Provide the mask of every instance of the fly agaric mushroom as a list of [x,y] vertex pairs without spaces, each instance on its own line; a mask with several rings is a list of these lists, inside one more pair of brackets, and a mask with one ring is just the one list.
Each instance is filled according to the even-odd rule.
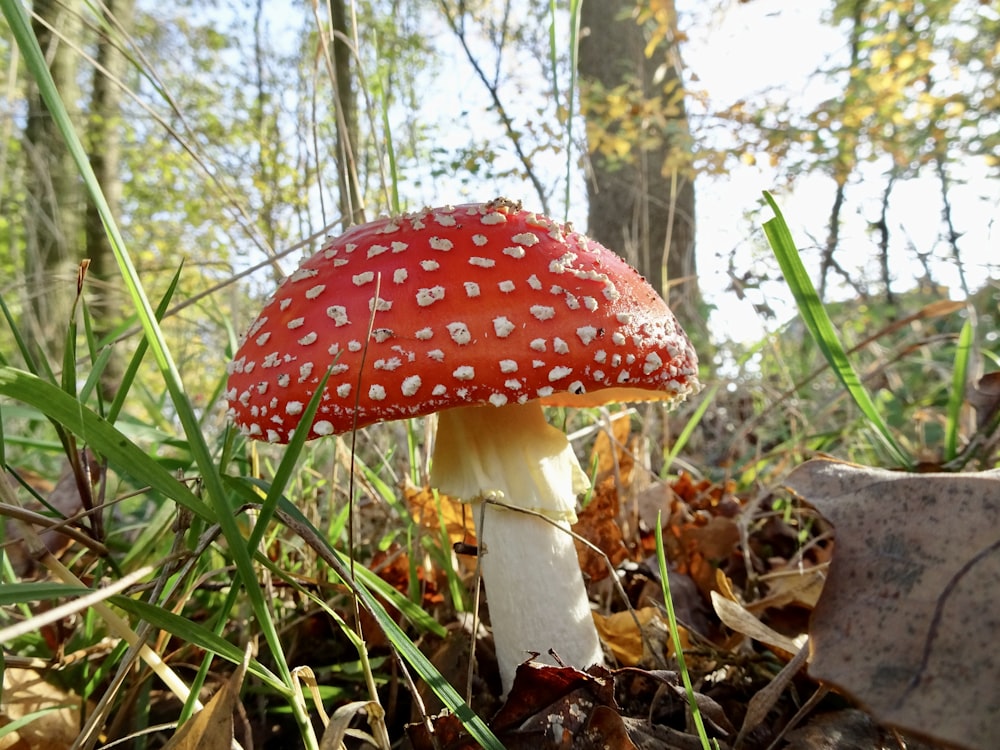
[[[441,491],[471,503],[504,694],[509,691],[517,665],[535,655],[582,668],[604,661],[569,528],[575,520],[576,497],[588,484],[564,433],[546,423],[542,405],[591,406],[620,401],[679,401],[698,389],[696,352],[665,303],[635,270],[611,251],[549,218],[522,210],[520,204],[501,199],[485,203],[431,209],[356,226],[329,243],[284,280],[247,333],[230,368],[227,395],[231,416],[248,437],[286,443],[300,426],[300,416],[328,368],[331,374],[308,437],[346,432],[377,422],[440,412],[430,480]],[[533,511],[545,518],[517,511],[488,500]]]

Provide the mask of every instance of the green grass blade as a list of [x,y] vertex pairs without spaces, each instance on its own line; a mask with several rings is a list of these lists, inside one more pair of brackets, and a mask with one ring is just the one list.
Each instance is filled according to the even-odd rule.
[[108,421],[55,385],[27,372],[9,367],[0,367],[0,393],[30,406],[77,436],[95,451],[105,457],[116,471],[158,492],[190,510],[204,520],[214,523],[216,519],[213,511],[184,484],[164,468]]
[[675,611],[673,606],[671,594],[662,533],[662,513],[658,513],[655,533],[656,553],[671,637],[674,648],[674,653],[686,692],[696,730],[704,750],[711,750],[711,745],[702,719],[689,673],[687,669]]
[[[237,665],[242,663],[245,654],[241,649],[210,630],[185,617],[143,601],[119,595],[109,598],[113,604],[138,618],[187,643],[210,652]],[[286,696],[290,694],[290,688],[278,677],[255,660],[251,660],[249,670],[273,689]]]
[[818,294],[802,262],[788,226],[774,198],[766,190],[763,196],[776,215],[762,225],[807,329],[839,380],[899,465],[909,469],[913,467],[913,460],[897,442],[880,414],[850,361]]
[[955,459],[958,454],[958,447],[961,410],[965,400],[970,361],[972,353],[974,334],[974,326],[971,318],[966,320],[960,332],[954,359],[952,382],[947,405],[944,456],[946,462]]
[[93,593],[93,590],[83,587],[70,584],[43,582],[31,582],[27,583],[7,583],[0,587],[0,606],[8,606],[61,598],[76,597]]

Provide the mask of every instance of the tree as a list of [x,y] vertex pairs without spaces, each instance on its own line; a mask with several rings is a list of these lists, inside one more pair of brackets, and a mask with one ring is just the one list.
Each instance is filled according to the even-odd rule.
[[[84,205],[82,188],[74,165],[64,142],[42,100],[37,87],[32,83],[28,90],[28,117],[23,137],[27,205],[26,210],[24,270],[28,330],[40,353],[51,354],[60,351],[74,298],[73,280],[76,276],[76,266],[81,256],[81,230]],[[78,0],[38,0],[34,3],[33,30],[46,57],[51,75],[72,116],[79,120],[79,90],[76,80],[78,56],[64,40],[80,38],[79,18],[83,3]]]
[[644,11],[632,0],[606,0],[582,3],[582,34],[579,51],[583,112],[587,121],[590,167],[587,177],[589,204],[588,231],[595,239],[624,254],[683,315],[686,325],[696,329],[700,314],[694,247],[695,227],[695,189],[691,161],[692,143],[688,128],[673,2],[655,2]]

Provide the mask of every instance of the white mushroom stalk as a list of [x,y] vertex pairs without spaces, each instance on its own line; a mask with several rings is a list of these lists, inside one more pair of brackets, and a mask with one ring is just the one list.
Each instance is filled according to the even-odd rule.
[[[509,693],[518,665],[537,654],[537,662],[585,667],[604,662],[572,536],[567,532],[576,519],[576,496],[587,489],[588,482],[564,433],[548,424],[537,400],[524,405],[466,407],[440,412],[430,482],[442,491],[471,503],[503,691]],[[486,499],[540,513],[545,519],[495,504],[481,502]]]

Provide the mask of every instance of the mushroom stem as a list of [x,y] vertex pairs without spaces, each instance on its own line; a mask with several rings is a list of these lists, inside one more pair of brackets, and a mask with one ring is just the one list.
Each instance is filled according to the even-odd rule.
[[[481,564],[504,694],[509,692],[517,666],[537,652],[539,662],[556,663],[549,650],[564,664],[581,668],[603,662],[603,653],[594,623],[572,536],[567,532],[575,518],[576,495],[589,485],[564,433],[548,424],[537,400],[522,405],[463,407],[440,412],[431,478],[431,482],[443,492],[471,503],[480,548]],[[493,498],[510,506],[534,510],[552,521],[482,501]]]

